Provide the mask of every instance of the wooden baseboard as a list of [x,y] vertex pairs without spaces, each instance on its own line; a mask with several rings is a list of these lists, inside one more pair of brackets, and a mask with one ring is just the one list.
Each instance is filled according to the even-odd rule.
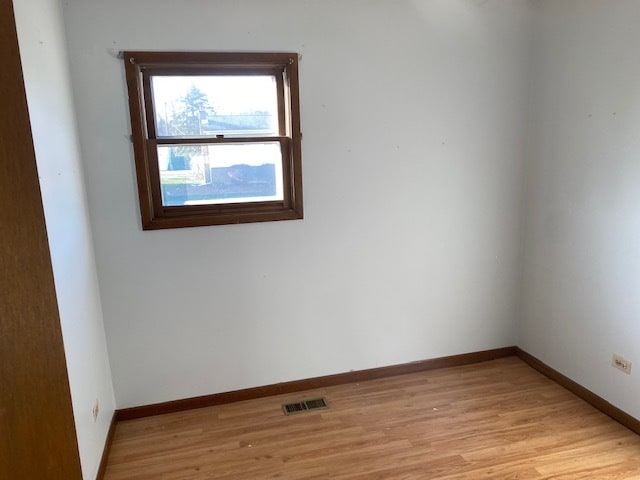
[[96,480],[102,480],[105,474],[108,458],[113,440],[115,430],[116,422],[116,411],[112,416],[102,455],[98,471],[96,476]]
[[516,346],[437,358],[397,365],[343,373],[246,389],[196,397],[155,404],[115,410],[115,421],[122,421],[158,415],[235,402],[332,386],[349,383],[353,383],[417,372],[441,368],[472,364],[516,355]]
[[536,370],[548,377],[552,380],[565,388],[610,417],[637,434],[640,434],[640,421],[625,412],[614,406],[604,399],[554,369],[532,355],[516,346],[516,355]]

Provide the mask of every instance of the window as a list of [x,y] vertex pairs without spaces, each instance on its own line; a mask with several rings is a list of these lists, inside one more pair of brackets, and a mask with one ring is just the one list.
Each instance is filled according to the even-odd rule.
[[134,154],[143,230],[296,219],[303,218],[298,78],[298,55],[294,53],[229,53],[123,52],[129,97]]

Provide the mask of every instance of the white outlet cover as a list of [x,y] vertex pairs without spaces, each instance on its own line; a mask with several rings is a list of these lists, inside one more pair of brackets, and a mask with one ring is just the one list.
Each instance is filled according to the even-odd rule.
[[96,423],[99,412],[99,401],[97,398],[92,409],[93,422],[94,421]]
[[628,360],[621,356],[616,354],[614,354],[612,358],[612,366],[618,369],[627,374],[631,374],[631,369],[632,363]]

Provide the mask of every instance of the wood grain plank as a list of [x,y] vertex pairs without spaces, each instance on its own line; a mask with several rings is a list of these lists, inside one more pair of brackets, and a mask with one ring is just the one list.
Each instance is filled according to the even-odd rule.
[[[515,357],[481,363],[332,386],[300,392],[121,422],[117,426],[105,478],[109,480],[159,479],[174,480],[273,478],[300,479],[435,479],[553,479],[614,478],[619,480],[640,478],[640,437],[622,426]],[[292,416],[282,415],[281,404],[320,395],[326,396],[330,404],[329,409]]]

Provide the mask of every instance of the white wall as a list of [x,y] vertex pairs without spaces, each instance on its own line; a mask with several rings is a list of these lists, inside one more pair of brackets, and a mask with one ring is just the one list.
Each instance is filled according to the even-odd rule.
[[[523,146],[528,2],[472,0],[378,1],[225,0],[221,1],[125,0],[66,0],[64,9],[104,312],[118,407],[122,408],[285,381],[511,345],[515,343],[521,163]],[[300,51],[305,205],[306,219],[298,221],[143,232],[139,221],[123,69],[118,50]]]
[[[61,11],[57,0],[14,1],[15,12],[27,95],[54,273],[60,315],[83,475],[85,479],[95,479],[115,404],[107,353],[95,264],[87,210],[70,85]],[[91,410],[97,398],[100,405],[100,414],[94,424]]]
[[[598,0],[550,0],[541,2],[535,25],[535,63],[531,94],[532,112],[529,136],[531,140],[527,170],[528,186],[523,311],[519,344],[526,350],[635,417],[640,418],[640,179],[640,63],[637,46],[640,42],[640,3],[633,0],[602,1]],[[611,356],[615,351],[636,363],[630,377],[610,367]]]

